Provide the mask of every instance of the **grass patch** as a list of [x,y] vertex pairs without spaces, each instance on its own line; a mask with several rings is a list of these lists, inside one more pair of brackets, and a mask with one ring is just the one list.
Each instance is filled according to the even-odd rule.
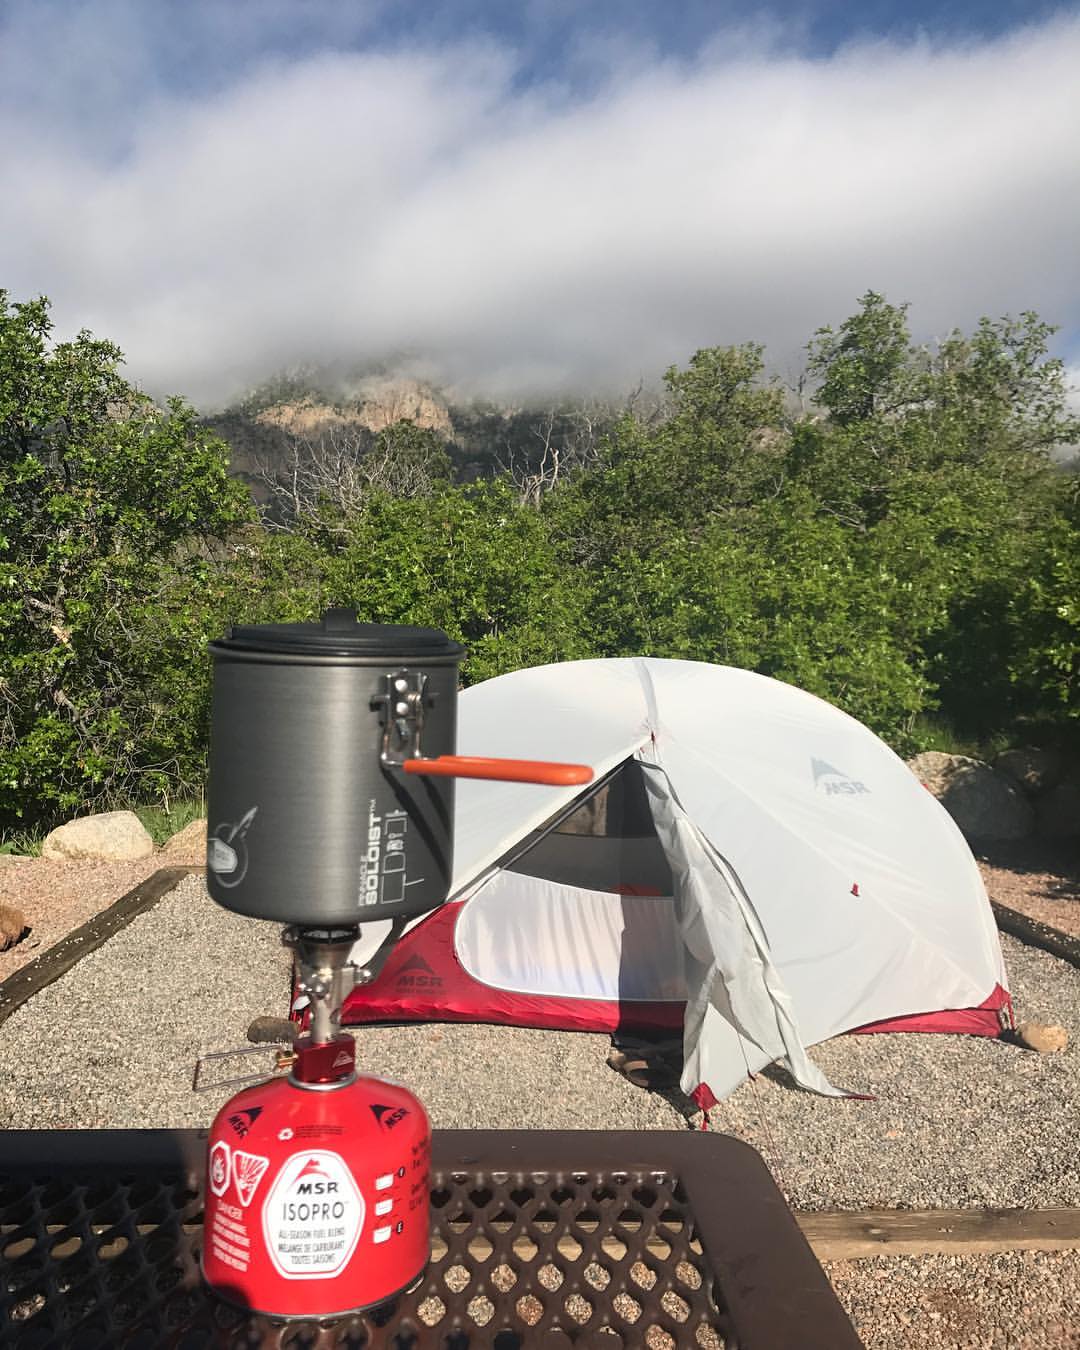
[[205,800],[201,799],[173,803],[167,808],[158,805],[132,808],[157,845],[162,845],[173,835],[184,828],[193,821],[204,816],[206,807]]
[[966,756],[983,761],[989,762],[1004,751],[1022,742],[1022,738],[1013,733],[1002,731],[973,735],[960,732],[944,719],[924,716],[916,719],[912,727],[912,736],[921,751],[933,751]]
[[1054,749],[1067,754],[1080,754],[1080,724],[1022,718],[1007,727],[991,731],[971,732],[959,729],[942,717],[925,715],[914,719],[910,734],[919,751],[938,751],[949,754],[963,755],[988,763],[1007,750],[1020,747]]
[[[160,846],[191,822],[205,815],[205,799],[200,798],[189,801],[175,802],[166,807],[160,805],[142,806],[118,805],[109,809],[128,809],[134,812],[153,839],[155,845]],[[48,830],[37,831],[26,828],[0,833],[0,853],[39,856]],[[68,819],[76,818],[77,813]]]
[[42,845],[45,835],[26,829],[8,831],[0,835],[0,853],[36,856],[40,855]]

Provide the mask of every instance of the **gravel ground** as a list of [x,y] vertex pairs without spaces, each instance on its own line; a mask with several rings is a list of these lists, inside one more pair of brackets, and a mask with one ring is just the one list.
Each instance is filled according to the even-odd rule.
[[279,929],[228,913],[209,900],[200,874],[192,874],[167,896],[11,1015],[4,1025],[0,1053],[0,1128],[61,1128],[175,1127],[208,1123],[229,1092],[195,1096],[190,1092],[191,1069],[199,1052],[244,1045],[246,1027],[254,1016],[288,1006],[289,953],[279,946]]
[[[189,1090],[193,1064],[201,1052],[244,1046],[246,1028],[256,1015],[282,1016],[288,1008],[289,954],[280,945],[278,927],[227,913],[208,899],[201,876],[191,875],[159,903],[18,1010],[4,1024],[0,1057],[0,1128],[93,1128],[202,1126],[232,1094],[226,1089],[195,1095]],[[608,1037],[493,1027],[416,1026],[361,1029],[358,1038],[359,1062],[368,1069],[406,1080],[422,1096],[436,1126],[512,1128],[685,1128],[684,1118],[662,1099],[637,1089],[605,1066]]]
[[1080,972],[1064,962],[1002,934],[1002,943],[1018,1020],[1058,1023],[1069,1029],[1070,1043],[1065,1053],[1043,1056],[988,1038],[903,1034],[839,1037],[812,1050],[813,1057],[835,1084],[875,1095],[875,1101],[832,1100],[786,1089],[777,1078],[763,1075],[710,1112],[714,1128],[743,1136],[767,1157],[796,1208],[918,1208],[975,1206],[1036,1207],[1080,1204]]
[[190,865],[205,866],[205,848],[189,843],[185,846],[174,844],[139,860],[118,863],[98,860],[54,860],[38,858],[14,859],[0,854],[0,903],[11,905],[22,913],[30,932],[7,952],[0,952],[0,980],[5,979],[140,884],[160,868]]
[[[833,1081],[877,1094],[874,1101],[834,1101],[787,1089],[776,1077],[761,1076],[711,1112],[712,1127],[744,1137],[765,1155],[795,1208],[1080,1205],[1080,1072],[1080,974],[1064,963],[1003,936],[1018,1015],[1066,1025],[1072,1040],[1065,1054],[1043,1057],[989,1040],[932,1036],[840,1037],[813,1052]],[[209,901],[200,876],[195,875],[17,1012],[4,1025],[0,1055],[0,1126],[12,1128],[193,1126],[207,1124],[231,1090],[192,1095],[189,1074],[199,1052],[243,1045],[247,1025],[255,1015],[280,1015],[287,1002],[288,957],[273,926],[230,915]],[[423,1098],[437,1127],[686,1129],[691,1104],[638,1090],[605,1065],[607,1036],[448,1025],[359,1029],[358,1044],[364,1066],[408,1082]],[[1076,1350],[1080,1345],[1080,1252],[884,1258],[828,1264],[828,1274],[870,1350]]]
[[64,862],[36,859],[0,864],[0,901],[21,911],[29,929],[27,936],[6,952],[0,952],[0,979],[5,979],[20,967],[41,954],[166,864],[160,856],[155,855],[133,862],[70,861]]
[[[763,1153],[795,1208],[838,1208],[1080,1205],[1080,975],[1068,965],[1006,937],[1003,941],[1020,1017],[1063,1023],[1073,1035],[1065,1053],[1046,1057],[982,1038],[904,1035],[841,1037],[815,1049],[814,1056],[834,1082],[876,1095],[873,1101],[825,1099],[787,1088],[778,1076],[761,1075],[711,1112],[712,1127],[745,1138]],[[200,876],[193,874],[157,905],[12,1015],[5,1025],[0,1054],[0,1125],[24,1128],[206,1125],[230,1092],[190,1093],[190,1072],[198,1053],[244,1045],[247,1025],[255,1015],[281,1015],[286,1006],[288,958],[274,926],[228,914],[208,899]],[[664,1096],[639,1090],[606,1066],[607,1036],[482,1026],[427,1026],[360,1028],[357,1043],[362,1066],[410,1083],[428,1107],[434,1124],[441,1127],[686,1129],[693,1107],[676,1093]]]
[[861,1262],[829,1262],[824,1266],[840,1299],[869,1350],[1076,1350],[1080,1345],[1080,1253],[1011,1252],[989,1255],[872,1258]]

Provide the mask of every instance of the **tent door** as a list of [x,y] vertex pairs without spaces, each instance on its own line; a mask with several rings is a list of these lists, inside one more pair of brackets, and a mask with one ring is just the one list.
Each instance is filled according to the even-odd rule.
[[771,960],[765,935],[751,902],[730,866],[680,806],[654,743],[638,751],[650,811],[672,875],[676,917],[684,943],[687,996],[682,1087],[687,1094],[706,1083],[717,1097],[725,1096],[745,1075],[779,1059],[801,1086],[828,1095],[840,1095],[810,1059],[799,1034],[789,996]]

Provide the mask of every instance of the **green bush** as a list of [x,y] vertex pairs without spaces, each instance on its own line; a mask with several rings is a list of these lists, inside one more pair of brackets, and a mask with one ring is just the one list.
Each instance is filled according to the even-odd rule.
[[327,605],[353,605],[363,620],[439,626],[468,647],[467,682],[546,662],[641,653],[730,663],[792,682],[838,704],[904,751],[938,743],[1005,745],[1015,729],[1080,724],[1080,500],[1076,481],[1053,469],[1047,451],[1080,440],[1080,424],[1068,413],[1062,364],[1048,355],[1049,329],[1034,316],[982,322],[972,335],[953,334],[931,351],[911,345],[905,311],[870,291],[849,320],[811,340],[808,364],[817,407],[794,416],[777,387],[765,381],[760,347],[707,348],[668,374],[664,413],[645,422],[627,414],[573,473],[519,490],[507,475],[455,486],[438,438],[399,422],[355,461],[315,460],[304,499],[259,521],[243,486],[229,476],[226,451],[180,399],[158,408],[121,377],[119,351],[87,334],[52,346],[47,301],[0,305],[0,831],[20,840],[62,815],[112,804],[196,800],[203,788],[211,682],[206,646],[233,622],[314,620]]
[[208,585],[216,569],[215,546],[252,512],[245,489],[228,475],[225,446],[201,429],[193,409],[176,399],[161,410],[120,376],[120,351],[82,332],[74,341],[50,345],[51,324],[44,299],[11,306],[0,291],[0,699],[0,825],[45,819],[138,792],[183,791],[197,775],[205,726],[186,724],[159,691],[184,685],[176,668],[197,658],[190,642],[199,614],[184,607]]

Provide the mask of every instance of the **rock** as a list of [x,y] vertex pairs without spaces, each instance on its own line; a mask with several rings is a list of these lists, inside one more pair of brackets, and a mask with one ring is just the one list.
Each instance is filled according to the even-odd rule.
[[916,755],[907,765],[939,800],[968,838],[1007,840],[1027,837],[1033,831],[1035,815],[1034,809],[1014,782],[985,763],[966,756],[931,751]]
[[435,431],[444,436],[453,435],[453,426],[445,400],[433,389],[413,379],[373,375],[363,378],[351,392],[346,405],[332,405],[313,395],[275,404],[259,412],[253,419],[257,426],[280,429],[300,440],[313,443],[359,431],[380,432],[402,420],[412,421],[418,427]]
[[1016,1036],[1020,1045],[1044,1054],[1062,1052],[1068,1044],[1068,1034],[1065,1028],[1056,1025],[1033,1022],[1022,1022],[1016,1029]]
[[112,861],[130,861],[150,856],[154,851],[153,839],[132,811],[114,811],[78,818],[54,830],[45,838],[41,857],[54,860],[77,859],[96,859]]
[[1050,750],[1033,747],[1021,747],[1008,750],[997,756],[993,762],[993,768],[1006,774],[1020,785],[1029,796],[1036,796],[1055,786],[1060,781],[1064,768],[1064,760],[1060,753]]
[[5,905],[0,905],[0,951],[4,951],[17,944],[27,931],[26,921],[21,911],[11,906]]
[[0,867],[12,864],[31,862],[35,860],[31,855],[26,855],[10,853],[0,853]]
[[435,431],[444,436],[452,435],[454,429],[445,400],[435,389],[417,380],[399,376],[371,375],[361,380],[355,391],[360,417],[369,430],[377,433],[401,420],[409,420],[419,427]]
[[1071,775],[1040,798],[1036,806],[1037,830],[1041,836],[1051,838],[1068,838],[1080,835],[1080,775]]
[[162,847],[162,853],[172,856],[188,855],[200,862],[205,861],[206,849],[207,823],[206,817],[192,821],[182,829],[171,836]]

